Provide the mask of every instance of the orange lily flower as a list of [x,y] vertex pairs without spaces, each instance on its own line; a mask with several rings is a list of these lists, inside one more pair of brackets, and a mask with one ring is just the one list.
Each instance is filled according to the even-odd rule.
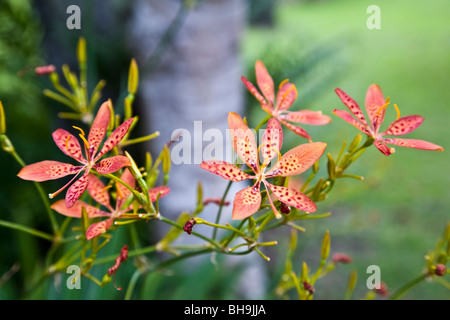
[[52,136],[56,144],[62,152],[81,163],[83,166],[75,166],[71,164],[47,160],[28,165],[21,169],[18,175],[21,179],[40,182],[64,177],[68,175],[76,174],[67,184],[57,191],[48,196],[52,198],[61,192],[67,187],[83,172],[82,176],[70,186],[66,194],[65,203],[68,208],[72,207],[87,188],[88,181],[87,176],[92,168],[100,174],[108,174],[116,171],[131,164],[127,157],[121,155],[110,157],[97,162],[104,154],[108,152],[120,142],[125,136],[134,120],[134,118],[130,118],[120,125],[108,138],[103,145],[102,149],[97,154],[100,144],[105,137],[110,118],[110,112],[109,101],[102,104],[94,120],[87,139],[82,129],[74,127],[82,132],[79,135],[83,141],[85,156],[83,156],[81,147],[77,139],[71,134],[65,130],[59,129],[53,132]]
[[[315,203],[304,194],[294,189],[281,186],[275,186],[266,180],[275,177],[286,177],[301,174],[314,164],[323,153],[326,147],[326,143],[319,142],[303,144],[292,149],[282,156],[280,155],[283,139],[283,134],[280,122],[275,117],[269,120],[263,136],[261,146],[257,148],[255,136],[238,114],[230,112],[228,118],[233,147],[240,159],[253,171],[254,175],[249,175],[233,164],[223,161],[208,160],[202,162],[200,166],[204,169],[231,181],[237,182],[249,179],[257,180],[253,186],[247,187],[236,194],[233,204],[232,219],[243,219],[252,215],[259,209],[261,202],[260,184],[263,184],[267,192],[271,191],[278,200],[288,205],[307,212],[315,212],[317,208]],[[268,196],[273,211],[277,219],[281,217],[270,196]],[[278,156],[278,161],[269,167],[267,167],[275,156]],[[262,163],[260,163],[259,150],[262,149]]]
[[274,82],[262,61],[257,60],[255,64],[256,80],[260,91],[249,81],[244,76],[240,77],[244,84],[260,103],[263,110],[279,120],[282,124],[297,134],[310,140],[310,135],[301,127],[293,124],[290,122],[314,125],[324,125],[332,121],[330,117],[323,115],[321,111],[312,111],[308,110],[294,111],[287,111],[297,98],[298,94],[295,84],[289,83],[287,79],[280,83],[278,92],[275,100]]
[[[368,136],[373,138],[375,147],[387,156],[395,152],[395,148],[390,148],[385,144],[392,144],[405,147],[427,150],[444,151],[441,146],[423,140],[394,138],[385,138],[386,135],[398,136],[407,134],[418,128],[425,119],[418,115],[413,115],[402,117],[396,104],[394,104],[398,116],[396,120],[390,124],[386,131],[380,132],[380,127],[384,120],[385,116],[386,108],[389,104],[389,97],[385,100],[381,89],[378,85],[372,84],[368,89],[366,94],[365,105],[367,113],[369,117],[369,123],[366,119],[361,109],[355,100],[339,88],[335,90],[338,96],[349,109],[352,114],[344,110],[333,109],[333,113],[360,130]],[[356,116],[356,120],[352,115]]]

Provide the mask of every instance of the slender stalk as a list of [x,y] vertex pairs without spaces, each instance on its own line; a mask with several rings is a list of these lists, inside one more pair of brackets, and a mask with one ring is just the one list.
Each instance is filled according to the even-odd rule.
[[21,231],[32,235],[49,241],[53,241],[53,236],[50,234],[19,224],[2,220],[0,220],[0,226],[2,226]]
[[[215,223],[218,224],[220,220],[223,206],[226,197],[229,191],[232,184],[232,181],[229,181],[226,188],[221,200],[216,218],[216,219]],[[217,235],[217,229],[214,229],[212,239],[215,240]]]
[[405,285],[392,294],[389,298],[391,300],[396,300],[398,299],[405,294],[410,290],[416,285],[424,280],[425,280],[428,275],[429,274],[425,273],[417,277],[410,282]]

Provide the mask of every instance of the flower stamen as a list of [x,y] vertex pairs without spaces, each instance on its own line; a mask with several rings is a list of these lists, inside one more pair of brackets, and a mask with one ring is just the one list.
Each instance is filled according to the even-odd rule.
[[90,148],[90,146],[87,140],[86,140],[84,131],[80,128],[76,126],[74,126],[72,127],[80,131],[81,133],[80,132],[79,136],[83,141],[88,151]]
[[387,97],[385,104],[379,108],[377,112],[377,116],[379,116],[381,111],[382,110],[386,108],[390,103],[389,101],[390,99],[391,98]]
[[397,105],[395,104],[394,103],[395,110],[396,108],[397,116],[397,121],[400,117],[400,111]]

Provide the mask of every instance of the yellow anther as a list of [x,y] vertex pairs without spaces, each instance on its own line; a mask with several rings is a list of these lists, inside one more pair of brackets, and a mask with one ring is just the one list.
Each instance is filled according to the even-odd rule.
[[118,197],[122,198],[124,197],[121,191],[119,183],[116,181],[116,186]]
[[396,108],[397,116],[397,121],[400,117],[400,111],[397,105],[395,104],[394,103],[395,110]]
[[281,99],[285,99],[285,98],[290,91],[294,90],[295,92],[295,98],[296,100],[298,96],[298,92],[295,85],[291,84],[293,85],[283,94],[283,98]]
[[103,193],[108,189],[112,187],[111,185],[107,185],[109,186],[105,186],[102,190],[101,193]]
[[282,81],[279,85],[279,89],[281,89],[282,86],[290,80],[288,79],[286,79]]
[[72,127],[80,131],[79,137],[82,139],[85,144],[88,150],[90,147],[88,141],[86,140],[84,131],[80,128],[75,126]]
[[382,110],[387,107],[390,103],[389,101],[390,99],[391,98],[387,97],[385,104],[379,108],[377,112],[377,115],[378,117],[381,111]]

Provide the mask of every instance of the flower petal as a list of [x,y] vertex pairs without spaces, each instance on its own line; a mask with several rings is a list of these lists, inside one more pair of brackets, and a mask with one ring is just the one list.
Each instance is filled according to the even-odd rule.
[[353,99],[343,91],[338,88],[334,90],[338,95],[339,97],[342,101],[362,124],[367,128],[368,124],[363,114],[361,109],[354,99]]
[[282,119],[278,118],[281,123],[295,133],[309,140],[311,139],[310,135],[302,128],[298,126],[292,124]]
[[[256,87],[248,80],[244,77],[242,75],[241,79],[244,84],[251,94],[259,101],[261,105],[265,105],[268,106],[266,99],[262,96]],[[272,106],[268,107],[271,108],[268,110],[272,109]]]
[[87,214],[89,218],[101,217],[106,216],[110,216],[110,213],[103,211],[96,207],[90,205],[78,199],[71,208],[67,208],[66,203],[65,205],[65,200],[59,200],[54,203],[51,206],[52,209],[61,214],[70,217],[81,218],[82,212],[82,207],[85,207]]
[[[118,193],[117,197],[116,204],[117,209],[120,209],[122,206],[124,201],[127,200],[131,193],[131,191],[121,183],[117,183]],[[129,168],[125,168],[120,178],[120,179],[134,189],[136,184],[136,181],[134,177],[128,169]]]
[[53,140],[61,151],[62,151],[67,155],[80,162],[81,163],[85,164],[88,162],[84,158],[82,154],[82,150],[79,143],[78,139],[74,136],[65,130],[61,129],[58,129],[52,133]]
[[34,181],[39,182],[57,179],[68,175],[77,173],[82,167],[56,161],[47,160],[28,165],[21,169],[18,175],[21,179]]
[[354,118],[352,116],[350,113],[344,110],[333,109],[333,113],[352,125],[364,133],[368,135],[371,135],[365,126],[363,125]]
[[257,60],[255,64],[255,70],[257,83],[262,93],[268,102],[269,104],[273,106],[274,100],[274,83],[272,77],[271,77],[262,61],[258,60]]
[[90,226],[89,227],[86,232],[86,240],[90,240],[95,237],[106,232],[111,226],[112,226],[114,218],[109,218],[111,219],[104,220],[97,223],[95,223]]
[[67,208],[71,208],[74,204],[80,197],[86,189],[88,184],[88,181],[87,172],[85,172],[84,175],[72,184],[67,191],[65,199],[65,203],[67,207]]
[[222,161],[206,160],[201,163],[200,166],[201,168],[220,176],[225,179],[232,181],[237,182],[252,178],[253,177],[245,173],[239,168],[233,164]]
[[304,194],[294,189],[280,186],[275,186],[269,183],[266,183],[277,199],[286,204],[294,207],[300,210],[307,212],[316,212],[317,208],[316,204]]
[[150,201],[151,202],[155,202],[158,197],[158,195],[160,195],[159,197],[161,198],[165,196],[170,192],[170,188],[166,186],[160,186],[153,188],[149,189]]
[[399,139],[401,138],[387,139],[386,138],[382,140],[386,143],[391,144],[392,144],[404,147],[419,149],[425,150],[438,151],[444,151],[443,147],[427,141],[414,139]]
[[384,107],[381,111],[380,109],[386,102],[383,95],[381,88],[376,84],[372,84],[368,89],[366,94],[365,105],[371,124],[375,131],[375,127],[380,125],[384,119],[386,109]]
[[268,122],[262,138],[261,145],[262,156],[264,163],[268,164],[272,160],[274,156],[278,155],[281,149],[283,141],[283,133],[282,129],[281,124],[278,119],[271,117]]
[[384,139],[376,139],[373,144],[377,149],[385,155],[388,156],[393,153],[395,152],[395,150],[394,148],[390,148],[384,143]]
[[240,220],[250,216],[256,212],[259,208],[261,203],[261,197],[259,185],[248,187],[238,192],[235,197],[233,204],[232,219],[236,219]]
[[88,184],[87,189],[89,194],[95,201],[113,211],[113,210],[110,204],[110,197],[108,192],[107,192],[105,184],[103,183],[101,179],[92,174],[88,174]]
[[95,155],[101,142],[102,142],[105,136],[110,119],[111,113],[109,103],[111,102],[107,101],[101,105],[99,109],[91,127],[88,138],[88,142],[91,149],[92,147],[92,154]]
[[280,160],[266,175],[266,177],[275,176],[290,176],[300,174],[307,170],[309,168],[321,157],[325,150],[327,144],[322,142],[315,142],[300,145],[290,150],[282,156]]
[[290,83],[284,83],[280,89],[277,94],[277,101],[275,109],[275,111],[283,111],[289,109],[296,99],[297,97],[297,90],[294,84]]
[[126,156],[118,155],[101,160],[101,161],[93,166],[94,169],[100,174],[107,174],[112,173],[122,168],[123,167],[129,166],[131,165],[130,161]]
[[396,136],[408,134],[420,126],[424,120],[424,118],[418,115],[410,115],[412,116],[407,116],[400,118],[392,123],[388,128],[388,129],[381,134],[382,135],[392,135]]
[[118,127],[112,133],[105,142],[101,150],[97,156],[95,158],[96,160],[116,146],[124,137],[128,132],[128,131],[134,120],[134,118],[130,118],[124,122]]
[[289,121],[299,123],[301,123],[313,125],[323,125],[327,124],[332,121],[331,117],[322,114],[322,112],[320,111],[301,110],[301,111],[288,112],[288,113],[284,115],[280,115],[279,118]]
[[233,112],[229,112],[228,118],[228,122],[230,131],[231,139],[233,147],[240,159],[251,168],[256,174],[259,170],[259,163],[257,150],[257,146],[254,133],[253,131],[249,129],[242,119],[238,114]]

